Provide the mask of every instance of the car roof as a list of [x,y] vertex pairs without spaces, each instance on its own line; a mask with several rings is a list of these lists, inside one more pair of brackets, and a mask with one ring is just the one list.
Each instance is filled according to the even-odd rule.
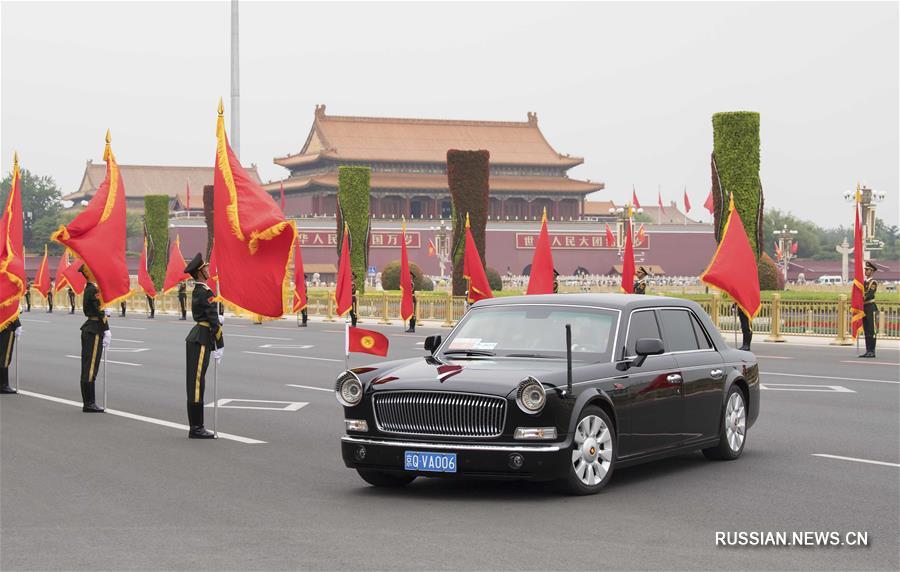
[[473,307],[479,308],[499,305],[518,304],[541,304],[590,306],[630,311],[638,308],[667,306],[700,308],[695,302],[684,299],[660,296],[608,293],[567,293],[565,294],[551,294],[541,295],[497,297],[479,301]]

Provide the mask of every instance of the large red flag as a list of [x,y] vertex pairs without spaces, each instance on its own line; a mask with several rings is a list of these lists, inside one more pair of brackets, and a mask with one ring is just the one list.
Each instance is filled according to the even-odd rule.
[[704,203],[704,207],[712,216],[715,211],[715,207],[714,198],[712,189],[709,194]]
[[147,241],[145,237],[138,267],[138,283],[144,291],[146,295],[154,299],[157,295],[156,289],[147,267]]
[[606,232],[606,246],[616,246],[616,238],[609,226],[607,222],[605,230]]
[[216,133],[217,137],[216,160],[214,174],[214,239],[218,276],[218,299],[234,309],[266,318],[277,318],[283,315],[284,309],[282,290],[296,233],[294,226],[289,223],[271,196],[249,176],[231,150],[225,133],[223,107],[220,99]]
[[34,286],[42,296],[46,297],[51,289],[51,280],[49,267],[47,246],[45,244],[45,250],[43,258],[36,275]]
[[684,193],[684,200],[685,214],[689,213],[691,209],[691,204],[687,193],[685,188]]
[[23,214],[22,209],[20,172],[17,156],[14,152],[14,162],[10,190],[0,223],[0,330],[13,321],[19,316],[19,302],[26,289],[26,279],[24,263],[23,236]]
[[387,337],[380,333],[375,331],[354,327],[348,327],[347,332],[347,352],[365,353],[384,357],[388,354],[389,342]]
[[213,290],[214,292],[218,293],[218,266],[215,246],[213,244],[210,254],[209,264],[207,269],[209,277],[207,283]]
[[635,268],[632,233],[632,227],[630,218],[625,221],[625,243],[624,245],[621,290],[625,293],[633,293],[634,284]]
[[82,294],[86,286],[87,281],[83,274],[79,271],[83,263],[81,259],[76,258],[64,271],[64,275],[68,284],[73,290],[78,295]]
[[342,241],[338,272],[336,282],[336,288],[334,296],[337,315],[343,317],[352,309],[352,271],[350,259],[350,237],[348,225],[345,222]]
[[67,286],[68,282],[65,276],[65,271],[69,265],[69,259],[68,252],[64,251],[63,255],[60,258],[57,267],[55,278],[54,292],[58,292]]
[[554,276],[554,266],[549,236],[548,231],[546,209],[545,207],[542,217],[541,229],[538,238],[533,255],[527,291],[526,295],[539,294],[549,294],[553,293]]
[[758,312],[761,305],[757,265],[757,260],[746,234],[744,226],[732,199],[729,206],[729,214],[723,229],[721,241],[708,267],[700,277],[704,283],[728,293],[747,316],[752,319]]
[[176,241],[170,242],[168,262],[163,287],[163,295],[177,287],[180,282],[191,279],[191,276],[185,273],[186,262],[180,250],[180,236],[176,235]]
[[400,281],[401,294],[400,311],[400,316],[403,321],[409,320],[412,316],[414,312],[414,307],[412,293],[413,284],[410,272],[406,241],[406,224],[405,217],[402,223],[401,240],[401,258]]
[[130,279],[125,257],[126,249],[126,204],[124,183],[110,145],[111,137],[107,130],[104,159],[107,163],[107,176],[89,203],[68,226],[61,226],[50,238],[63,245],[84,261],[96,278],[102,308],[108,307],[131,295]]
[[851,334],[854,339],[858,336],[859,332],[863,327],[864,309],[864,284],[865,280],[864,267],[864,250],[862,229],[860,211],[860,191],[857,187],[855,207],[854,255],[854,272],[851,297]]
[[646,238],[645,226],[642,223],[637,232],[635,237],[634,246],[641,246]]
[[295,252],[294,287],[292,312],[297,313],[306,308],[308,303],[306,282],[304,266],[302,256],[302,250],[299,241],[295,246]]
[[638,209],[642,207],[641,206],[636,195],[636,192],[633,186],[633,195],[632,199],[633,207],[634,209]]
[[492,298],[493,294],[473,236],[471,232],[469,216],[467,212],[465,228],[466,232],[463,267],[463,277],[468,280],[468,302],[473,303],[483,299]]

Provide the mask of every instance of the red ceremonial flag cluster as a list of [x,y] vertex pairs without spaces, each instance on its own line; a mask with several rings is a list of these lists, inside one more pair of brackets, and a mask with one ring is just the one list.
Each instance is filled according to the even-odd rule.
[[492,298],[493,294],[473,236],[471,232],[469,216],[467,212],[465,227],[465,243],[463,267],[463,277],[468,280],[468,292],[467,297],[469,303],[474,303],[482,299]]
[[68,251],[64,251],[63,255],[60,258],[57,267],[55,278],[54,292],[58,292],[67,286],[68,282],[65,276],[65,271],[69,265],[69,258]]
[[50,238],[64,246],[85,262],[96,278],[102,308],[110,306],[131,295],[130,279],[125,257],[126,247],[126,204],[124,183],[110,145],[111,139],[108,130],[103,158],[107,163],[106,177],[89,203],[68,226],[62,226]]
[[609,248],[609,246],[616,246],[616,239],[607,222],[606,225],[605,232],[606,230],[606,244]]
[[622,276],[621,289],[624,293],[633,294],[634,285],[635,267],[633,246],[631,217],[629,212],[629,217],[625,223],[625,241],[623,255]]
[[709,194],[704,203],[704,207],[712,216],[715,212],[715,207],[714,198],[712,189]]
[[646,238],[645,226],[642,223],[636,234],[634,246],[638,246],[642,245]]
[[165,278],[164,277],[163,292],[165,294],[176,288],[181,281],[188,280],[192,277],[185,273],[186,262],[180,250],[180,236],[176,235],[176,240],[169,245],[169,254]]
[[342,317],[346,315],[352,308],[352,271],[350,259],[350,237],[348,225],[345,222],[344,227],[339,265],[336,282],[336,289],[334,294],[337,314]]
[[734,205],[733,196],[729,206],[729,213],[722,234],[722,238],[711,262],[700,278],[704,283],[728,293],[747,316],[752,319],[759,310],[761,303],[756,257],[751,246],[741,219]]
[[45,250],[43,258],[36,275],[34,283],[34,287],[42,296],[46,297],[50,293],[51,287],[51,282],[48,258],[47,246],[45,244]]
[[294,292],[293,295],[293,303],[292,312],[296,313],[300,312],[307,307],[307,291],[304,266],[302,256],[302,251],[299,241],[295,246]]
[[414,306],[412,292],[413,285],[410,270],[406,242],[406,223],[404,218],[402,223],[401,238],[401,258],[400,281],[401,296],[400,311],[401,320],[408,321],[412,316],[414,312]]
[[76,258],[65,270],[64,274],[66,281],[75,293],[79,295],[83,293],[87,283],[87,281],[83,274],[79,271],[83,263],[81,259]]
[[13,321],[19,316],[19,302],[26,289],[26,279],[24,263],[23,236],[23,215],[22,210],[20,173],[17,154],[14,154],[14,162],[10,190],[0,223],[0,330]]
[[383,357],[387,355],[389,346],[388,338],[379,332],[348,326],[347,331],[347,352],[364,353],[381,356]]
[[540,232],[536,244],[533,256],[526,295],[539,294],[549,294],[553,293],[554,276],[554,267],[547,223],[546,207],[543,212]]
[[154,299],[157,295],[156,289],[148,270],[147,266],[147,241],[145,236],[138,268],[138,283],[144,291],[146,295]]
[[641,206],[636,195],[636,191],[633,187],[633,196],[632,198],[633,208],[637,209],[641,208]]
[[217,142],[214,175],[214,240],[218,277],[218,299],[235,309],[267,318],[279,318],[284,312],[282,290],[296,233],[272,197],[249,176],[231,150],[225,131],[223,105],[220,99],[216,130]]
[[684,202],[685,212],[686,214],[690,212],[691,208],[691,204],[687,193],[685,188],[684,193]]
[[855,340],[863,327],[864,309],[864,284],[865,280],[864,267],[864,249],[860,210],[860,192],[857,186],[855,208],[854,251],[854,271],[851,298],[851,335]]

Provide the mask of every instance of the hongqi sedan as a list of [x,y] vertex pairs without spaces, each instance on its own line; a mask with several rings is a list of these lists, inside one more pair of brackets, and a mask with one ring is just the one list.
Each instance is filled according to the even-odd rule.
[[342,460],[374,486],[403,486],[421,476],[557,480],[574,494],[595,494],[609,482],[615,468],[700,449],[708,458],[734,460],[742,454],[748,431],[760,413],[758,364],[753,354],[728,347],[702,307],[691,301],[653,296],[574,294],[499,298],[477,302],[447,337],[428,336],[424,347],[431,355],[351,369],[338,376],[334,391],[344,410],[347,435],[342,438]]

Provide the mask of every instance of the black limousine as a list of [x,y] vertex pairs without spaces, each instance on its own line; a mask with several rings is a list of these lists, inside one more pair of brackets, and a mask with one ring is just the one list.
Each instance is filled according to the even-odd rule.
[[446,337],[428,336],[424,346],[429,355],[343,371],[334,384],[337,399],[344,407],[346,434],[342,439],[342,460],[374,486],[403,486],[420,476],[505,478],[559,480],[572,494],[595,494],[609,482],[615,468],[699,449],[710,459],[737,459],[746,444],[747,432],[760,413],[758,362],[752,353],[729,348],[704,310],[695,302],[663,297],[610,294],[569,294],[497,298],[476,303]]

